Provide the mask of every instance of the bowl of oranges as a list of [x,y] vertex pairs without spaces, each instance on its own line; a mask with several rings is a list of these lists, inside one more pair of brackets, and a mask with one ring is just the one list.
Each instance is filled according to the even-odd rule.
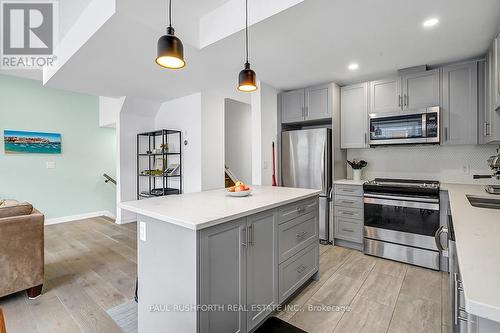
[[237,181],[235,185],[228,188],[227,187],[227,192],[230,196],[239,197],[243,197],[247,196],[251,193],[252,189],[241,181]]

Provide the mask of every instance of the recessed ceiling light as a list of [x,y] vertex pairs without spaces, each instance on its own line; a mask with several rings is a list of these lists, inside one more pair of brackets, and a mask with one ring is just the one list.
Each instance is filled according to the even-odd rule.
[[439,19],[437,18],[431,18],[429,19],[428,19],[423,22],[423,26],[426,28],[429,28],[434,26],[438,24],[439,23]]
[[355,63],[352,63],[348,65],[348,69],[351,70],[357,70],[359,68],[359,64]]

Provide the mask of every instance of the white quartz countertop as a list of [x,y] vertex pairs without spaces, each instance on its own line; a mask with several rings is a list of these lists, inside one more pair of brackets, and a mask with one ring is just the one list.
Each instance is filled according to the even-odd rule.
[[343,185],[356,185],[360,186],[364,184],[368,180],[362,180],[358,181],[350,179],[339,179],[341,180],[336,180],[335,179],[334,184]]
[[500,322],[500,210],[473,207],[465,196],[469,194],[484,197],[500,199],[500,196],[492,195],[484,191],[484,186],[474,185],[442,184],[442,189],[448,190],[456,242],[458,261],[460,268],[464,290],[466,311],[470,314]]
[[230,197],[224,189],[145,199],[120,203],[120,208],[139,214],[194,230],[198,230],[270,209],[300,200],[318,195],[320,191],[316,190],[280,187],[260,186],[252,186],[252,192],[250,196],[244,197]]

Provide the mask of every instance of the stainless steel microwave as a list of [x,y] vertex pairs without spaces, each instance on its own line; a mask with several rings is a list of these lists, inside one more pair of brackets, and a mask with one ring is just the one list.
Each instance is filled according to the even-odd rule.
[[386,113],[369,114],[369,126],[370,128],[369,141],[370,146],[385,145],[410,144],[440,144],[440,129],[439,118],[440,108],[438,106],[408,111],[401,111]]

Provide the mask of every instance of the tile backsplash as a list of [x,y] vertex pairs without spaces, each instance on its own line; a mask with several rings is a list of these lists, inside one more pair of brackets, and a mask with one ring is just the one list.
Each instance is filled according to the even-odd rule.
[[[365,149],[347,149],[347,159],[362,159],[368,162],[368,166],[363,169],[363,179],[371,179],[378,177],[421,179],[438,180],[442,182],[454,183],[487,184],[500,183],[499,181],[492,179],[473,180],[472,175],[477,174],[490,174],[491,170],[486,163],[489,156],[496,154],[497,145],[463,145],[459,146],[403,146],[381,147]],[[352,170],[348,165],[348,177],[351,178]]]

